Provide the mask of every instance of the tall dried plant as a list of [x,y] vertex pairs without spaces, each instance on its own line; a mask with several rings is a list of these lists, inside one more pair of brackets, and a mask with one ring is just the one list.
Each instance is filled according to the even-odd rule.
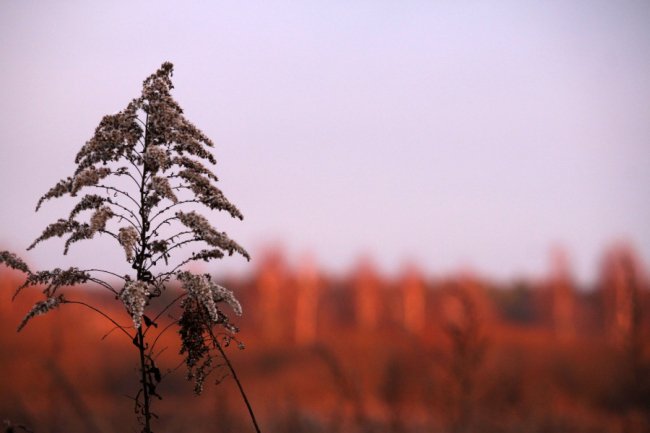
[[[176,322],[189,379],[194,380],[196,394],[200,393],[207,375],[219,365],[226,365],[236,377],[221,345],[224,341],[229,342],[237,331],[222,305],[227,304],[236,315],[241,315],[242,309],[232,292],[213,282],[208,274],[196,274],[186,269],[186,265],[196,261],[207,262],[235,254],[251,259],[245,249],[214,227],[197,209],[224,211],[234,218],[243,219],[242,214],[215,185],[218,179],[208,165],[217,163],[210,150],[214,145],[208,137],[183,116],[183,111],[171,95],[173,65],[167,62],[144,81],[141,96],[131,101],[125,109],[102,119],[93,136],[79,151],[75,160],[77,167],[72,175],[60,181],[38,200],[36,211],[48,200],[68,195],[80,198],[68,216],[50,224],[28,249],[32,249],[41,242],[56,237],[65,237],[64,255],[75,242],[106,236],[114,240],[133,270],[132,274],[121,275],[108,270],[71,268],[33,272],[21,258],[7,251],[0,252],[0,263],[26,273],[26,280],[15,292],[14,297],[29,286],[44,286],[45,299],[35,304],[18,326],[19,331],[33,318],[66,304],[83,305],[103,315],[133,342],[139,358],[139,390],[135,398],[136,412],[144,433],[150,433],[153,414],[151,405],[162,375],[154,359],[155,340],[151,336],[164,314],[176,303],[181,309],[180,317]],[[124,326],[97,307],[68,297],[61,288],[90,283],[94,283],[111,292],[131,317],[132,325]],[[152,299],[159,297],[174,280],[183,288],[182,293],[160,311],[150,313]],[[181,247],[190,247],[190,254],[180,255]],[[117,287],[106,277],[121,281]],[[246,400],[250,413],[257,428],[250,406]]]

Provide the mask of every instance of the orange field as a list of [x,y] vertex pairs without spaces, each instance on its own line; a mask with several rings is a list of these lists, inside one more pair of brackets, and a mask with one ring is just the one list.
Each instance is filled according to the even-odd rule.
[[[234,343],[227,350],[265,432],[650,432],[650,294],[640,265],[629,250],[615,249],[608,254],[596,287],[578,288],[562,268],[542,281],[495,284],[470,274],[432,279],[412,268],[398,278],[387,279],[366,263],[346,277],[324,276],[311,266],[289,268],[278,254],[266,256],[249,276],[222,282],[236,293],[244,306],[238,337],[247,347],[239,351]],[[36,432],[138,432],[133,413],[133,393],[138,389],[137,353],[128,339],[112,329],[112,324],[98,314],[77,305],[66,305],[32,321],[18,334],[14,329],[40,293],[27,290],[11,302],[13,292],[22,275],[2,269],[0,281],[0,419]],[[185,377],[175,325],[164,333],[157,344],[162,351],[157,362],[167,374],[158,390],[163,400],[154,402],[156,432],[253,432],[233,380],[222,367],[215,370],[202,396],[195,396]],[[115,298],[90,289],[69,289],[68,297],[93,303],[125,325],[130,319]],[[172,309],[151,332],[158,332],[177,314]],[[159,308],[171,299],[176,289],[172,288],[151,307]]]

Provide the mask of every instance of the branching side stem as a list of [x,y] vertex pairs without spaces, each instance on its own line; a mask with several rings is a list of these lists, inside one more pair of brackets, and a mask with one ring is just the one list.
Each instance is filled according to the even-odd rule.
[[214,347],[218,350],[224,359],[229,370],[231,372],[232,376],[236,383],[240,393],[247,407],[248,412],[256,432],[257,433],[261,433],[251,405],[249,401],[241,383],[237,375],[235,370],[226,354],[212,330],[211,326],[208,326],[210,337]]

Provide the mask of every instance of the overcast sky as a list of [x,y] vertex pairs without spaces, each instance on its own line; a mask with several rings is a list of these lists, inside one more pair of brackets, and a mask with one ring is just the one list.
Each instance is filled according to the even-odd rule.
[[[550,267],[549,250],[563,244],[579,279],[590,280],[606,245],[619,240],[630,240],[647,263],[650,251],[650,1],[329,1],[281,2],[267,1],[164,2],[67,2],[1,1],[0,5],[0,245],[20,251],[39,235],[45,225],[70,211],[71,202],[50,201],[38,215],[33,212],[38,197],[74,170],[74,157],[104,114],[117,112],[139,93],[142,80],[167,59],[175,64],[175,95],[189,118],[217,143],[215,153],[222,190],[247,216],[243,222],[230,222],[225,214],[215,214],[212,221],[255,253],[268,244],[281,243],[293,258],[309,252],[329,271],[346,271],[365,253],[387,272],[396,272],[408,260],[437,275],[468,268],[496,278],[543,275]],[[70,258],[61,259],[62,242],[52,241],[25,255],[36,267],[121,260],[108,241],[72,250]],[[221,263],[222,269],[245,271],[253,266],[234,257]]]

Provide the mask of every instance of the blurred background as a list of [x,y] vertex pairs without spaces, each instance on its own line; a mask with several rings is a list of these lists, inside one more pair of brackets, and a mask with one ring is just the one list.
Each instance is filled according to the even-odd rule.
[[[246,215],[242,223],[214,213],[210,221],[250,250],[253,261],[229,258],[204,269],[236,292],[244,306],[240,337],[248,348],[229,350],[266,432],[295,432],[493,432],[641,432],[650,430],[649,296],[646,266],[650,257],[650,103],[650,3],[595,1],[551,2],[281,2],[164,2],[59,3],[7,2],[0,3],[0,204],[0,248],[21,253],[48,223],[68,213],[72,202],[56,199],[34,214],[37,198],[74,170],[74,157],[104,115],[120,111],[139,93],[141,82],[165,60],[175,63],[175,96],[188,118],[216,142],[217,173],[224,194]],[[35,431],[113,431],[130,422],[136,360],[128,357],[130,342],[108,333],[111,325],[83,312],[58,311],[36,320],[17,336],[15,328],[38,295],[37,290],[10,301],[20,275],[0,269],[0,418],[27,425]],[[157,431],[245,431],[250,428],[230,377],[195,398],[181,368],[163,382]],[[120,250],[101,238],[61,255],[62,244],[54,240],[22,256],[37,270],[76,265],[128,272]],[[111,299],[87,289],[78,294],[128,319]],[[164,337],[170,369],[177,365],[178,344],[171,333]]]

